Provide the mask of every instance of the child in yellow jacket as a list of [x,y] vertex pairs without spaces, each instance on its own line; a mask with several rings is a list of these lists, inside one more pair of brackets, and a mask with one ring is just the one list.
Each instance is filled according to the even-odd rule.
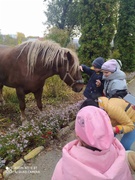
[[126,111],[128,104],[124,99],[114,98],[110,98],[110,99],[106,97],[99,97],[98,100],[98,102],[93,101],[95,100],[89,99],[85,100],[81,106],[81,108],[85,106],[91,105],[94,106],[101,108],[106,111],[109,116],[110,117],[114,133],[118,138],[125,148],[127,150],[134,150],[135,152],[135,125],[134,127],[135,119],[135,111],[131,105]]

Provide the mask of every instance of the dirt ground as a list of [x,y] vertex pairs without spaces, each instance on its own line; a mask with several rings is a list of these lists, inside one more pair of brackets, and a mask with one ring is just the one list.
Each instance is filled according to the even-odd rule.
[[[74,133],[74,129],[73,129],[69,131],[65,137],[58,141],[52,141],[51,145],[40,153],[40,154],[33,159],[31,160],[21,168],[21,170],[9,176],[8,180],[51,180],[51,177],[55,167],[62,154],[62,147],[68,142],[74,139],[75,137]],[[131,81],[128,86],[129,88],[129,92],[133,94],[135,97],[135,79]],[[25,173],[22,171],[26,170]]]

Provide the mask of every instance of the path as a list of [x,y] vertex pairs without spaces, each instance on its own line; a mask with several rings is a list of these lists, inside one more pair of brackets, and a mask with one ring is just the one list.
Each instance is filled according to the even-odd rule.
[[[74,139],[74,134],[73,130],[72,130],[67,137],[63,139],[63,142],[59,142],[59,144],[55,143],[51,145],[52,146],[47,149],[46,149],[39,154],[38,156],[33,159],[28,162],[30,163],[25,164],[25,166],[21,168],[20,172],[15,173],[9,176],[8,180],[51,180],[51,178],[54,168],[61,156],[61,150],[64,145],[68,142]],[[135,79],[129,83],[129,92],[133,94],[135,97]],[[30,170],[34,172],[32,173],[30,173]],[[22,171],[25,170],[25,173]]]

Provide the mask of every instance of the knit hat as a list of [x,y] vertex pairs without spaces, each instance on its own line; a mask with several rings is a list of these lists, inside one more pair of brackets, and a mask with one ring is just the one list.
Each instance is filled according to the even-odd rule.
[[114,59],[112,59],[107,61],[102,65],[101,69],[107,71],[111,72],[115,72],[118,66],[118,62]]
[[105,111],[99,108],[92,106],[87,106],[79,110],[79,111],[76,117],[75,126],[75,131],[77,136],[88,145],[92,147],[98,148],[100,150],[105,150],[109,149],[112,143],[114,138],[114,134],[113,132],[111,123],[109,117]]
[[92,63],[92,67],[93,66],[96,68],[101,69],[101,65],[102,66],[104,62],[104,58],[100,57],[96,58]]

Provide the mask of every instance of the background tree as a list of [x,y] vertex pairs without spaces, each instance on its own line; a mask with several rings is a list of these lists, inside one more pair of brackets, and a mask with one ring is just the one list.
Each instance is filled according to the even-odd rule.
[[[129,0],[131,1],[123,0],[97,0],[99,1],[91,0],[49,0],[48,3],[48,8],[45,13],[47,17],[47,24],[54,28],[50,30],[49,35],[54,40],[62,44],[66,45],[69,40],[62,40],[62,37],[58,37],[52,33],[55,33],[60,36],[63,34],[58,30],[62,29],[69,32],[69,39],[73,31],[76,27],[80,27],[80,31],[81,35],[80,42],[79,40],[80,46],[79,51],[78,51],[81,62],[90,66],[92,60],[98,56],[102,56],[106,59],[111,58],[118,58],[122,60],[123,64],[123,70],[130,70],[135,69],[135,44],[134,46],[135,38],[135,0]],[[114,40],[114,49],[109,45]],[[116,31],[118,33],[115,35]],[[114,50],[112,54],[112,50]]]
[[2,35],[1,33],[0,38],[0,44],[7,45],[11,45],[12,46],[17,45],[17,39],[13,37],[10,35]]
[[[47,18],[47,22],[45,23],[49,26],[47,27],[57,27],[59,29],[65,29],[69,31],[69,34],[71,34],[73,30],[76,26],[78,26],[79,21],[78,20],[78,10],[79,12],[78,5],[78,1],[76,0],[52,0],[48,2],[48,6],[47,11],[44,12]],[[43,1],[47,4],[46,0]]]
[[110,44],[113,38],[116,26],[116,17],[117,11],[116,4],[118,0],[101,0],[97,1],[93,0],[80,0],[80,8],[79,6],[80,12],[81,33],[82,34],[79,42],[81,46],[80,45],[79,52],[79,56],[82,62],[88,65],[92,63],[90,62],[95,58],[99,56],[101,56],[105,58],[108,58],[110,51]]
[[26,40],[25,35],[23,33],[19,32],[17,32],[17,40],[18,44],[20,44],[24,41]]
[[129,71],[135,70],[135,0],[129,0],[131,1],[124,0],[120,0],[120,6],[119,13],[118,26],[117,33],[115,39],[115,47],[118,51],[119,50],[120,55],[119,59],[120,58],[123,64],[123,66],[122,66],[124,70]]
[[70,40],[69,33],[67,30],[59,29],[56,27],[52,27],[54,28],[51,28],[49,32],[45,37],[46,39],[50,39],[58,43],[63,47],[66,47]]

